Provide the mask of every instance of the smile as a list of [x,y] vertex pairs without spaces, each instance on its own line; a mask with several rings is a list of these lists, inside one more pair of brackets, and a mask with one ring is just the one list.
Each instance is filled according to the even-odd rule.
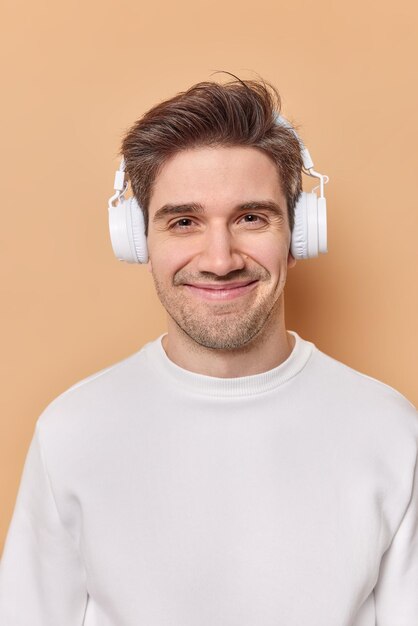
[[215,284],[195,284],[197,285],[187,284],[184,285],[192,294],[203,299],[213,301],[213,300],[222,301],[234,299],[246,294],[254,289],[258,282],[257,280],[244,283],[231,283],[223,285]]

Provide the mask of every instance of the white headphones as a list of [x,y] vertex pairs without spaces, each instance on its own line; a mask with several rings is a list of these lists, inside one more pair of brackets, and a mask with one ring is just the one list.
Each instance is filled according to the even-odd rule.
[[[313,169],[314,165],[308,150],[303,143],[290,123],[278,114],[275,121],[291,130],[299,141],[305,173],[319,179],[319,197],[315,192],[316,187],[310,192],[302,192],[295,207],[294,220],[290,249],[294,259],[304,259],[317,257],[321,253],[327,253],[327,231],[326,200],[324,196],[324,184],[328,182],[328,176],[320,174]],[[115,174],[114,188],[116,192],[109,200],[108,204],[110,237],[114,253],[119,260],[131,263],[147,263],[148,255],[143,212],[134,197],[126,199],[124,195],[129,184],[125,179],[125,163],[123,157],[119,167]]]

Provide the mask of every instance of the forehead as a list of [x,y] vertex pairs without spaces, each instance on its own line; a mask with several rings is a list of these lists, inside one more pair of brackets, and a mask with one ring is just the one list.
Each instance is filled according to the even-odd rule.
[[179,151],[165,162],[156,177],[150,199],[149,208],[150,215],[166,203],[200,203],[209,207],[213,204],[217,206],[235,205],[239,202],[246,202],[254,200],[271,200],[276,201],[284,199],[277,167],[269,156],[257,148],[239,146],[223,147],[202,147]]

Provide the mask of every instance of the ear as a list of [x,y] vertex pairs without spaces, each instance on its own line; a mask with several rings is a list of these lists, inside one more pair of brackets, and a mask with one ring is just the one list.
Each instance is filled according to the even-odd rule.
[[295,258],[294,258],[289,250],[287,262],[288,269],[293,268],[296,264],[297,262]]

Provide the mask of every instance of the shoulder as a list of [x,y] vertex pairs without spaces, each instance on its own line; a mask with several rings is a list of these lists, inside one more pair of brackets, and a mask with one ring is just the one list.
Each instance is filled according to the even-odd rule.
[[416,411],[414,405],[403,395],[398,390],[386,383],[351,367],[316,348],[315,353],[318,366],[324,369],[332,378],[333,382],[337,383],[337,387],[351,391],[355,389],[359,393],[369,396],[377,400],[381,399],[386,401],[390,398],[401,405],[408,406]]
[[310,372],[311,380],[317,392],[317,397],[322,397],[326,403],[327,399],[345,413],[349,413],[372,423],[376,420],[380,425],[393,423],[395,427],[400,427],[418,437],[418,412],[413,403],[393,387],[371,376],[359,371],[315,348],[312,355]]
[[39,417],[36,425],[40,436],[48,440],[64,440],[76,434],[93,435],[107,423],[138,408],[138,401],[145,389],[149,388],[149,373],[147,365],[147,348],[155,342],[150,342],[131,355],[76,382],[51,401],[45,408]]

